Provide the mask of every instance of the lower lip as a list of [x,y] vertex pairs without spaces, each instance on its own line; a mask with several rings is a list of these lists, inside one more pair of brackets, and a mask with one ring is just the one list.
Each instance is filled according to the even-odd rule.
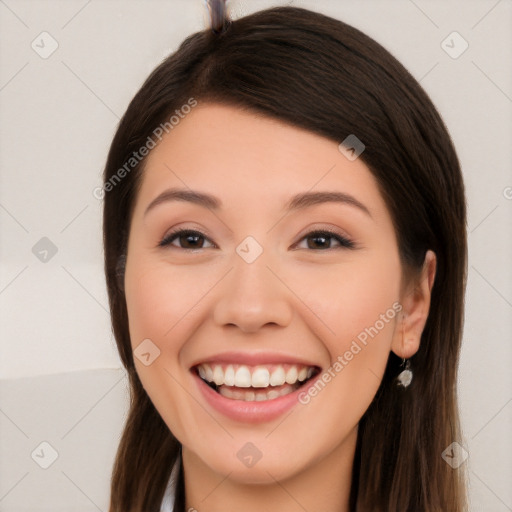
[[298,403],[298,395],[308,389],[316,380],[318,376],[310,380],[293,392],[275,399],[262,401],[252,401],[236,400],[227,398],[215,391],[209,386],[192,370],[192,373],[202,394],[207,402],[215,409],[222,414],[236,421],[248,423],[262,423],[272,421],[285,413]]

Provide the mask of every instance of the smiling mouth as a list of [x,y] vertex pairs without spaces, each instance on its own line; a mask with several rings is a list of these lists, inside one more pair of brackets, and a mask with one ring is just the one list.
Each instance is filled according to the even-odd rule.
[[232,400],[253,401],[260,401],[273,400],[291,393],[297,390],[321,371],[320,367],[295,364],[271,364],[254,366],[231,364],[215,364],[203,363],[193,367],[193,371],[212,389],[224,397]]

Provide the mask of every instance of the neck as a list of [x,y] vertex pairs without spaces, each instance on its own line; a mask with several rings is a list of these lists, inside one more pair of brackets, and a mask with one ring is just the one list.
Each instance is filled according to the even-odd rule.
[[270,503],[272,510],[283,512],[304,512],[304,510],[322,510],[322,512],[348,512],[353,463],[357,436],[357,427],[334,450],[284,479],[274,481],[267,484],[249,484],[233,480],[229,476],[218,473],[208,466],[194,453],[183,446],[183,463],[185,478],[186,510],[192,510],[214,512],[224,512],[228,510],[244,510],[244,512],[260,512],[268,509]]

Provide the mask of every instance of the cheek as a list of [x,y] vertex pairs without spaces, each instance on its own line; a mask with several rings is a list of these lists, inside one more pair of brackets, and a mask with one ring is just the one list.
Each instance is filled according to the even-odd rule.
[[[190,335],[189,328],[190,321],[196,322],[194,306],[207,291],[207,283],[202,283],[202,273],[192,269],[174,268],[156,261],[132,258],[126,269],[125,288],[131,343],[134,351],[143,340],[150,339],[160,350],[158,357],[147,367],[135,355],[134,359],[137,373],[143,386],[155,407],[172,432],[182,443],[187,444],[189,438],[187,426],[196,424],[198,412],[190,402],[190,396],[182,390],[190,386],[188,371],[180,365],[180,356],[183,346]],[[200,290],[193,285],[198,283]]]
[[[335,334],[322,328],[321,338],[329,353],[332,365],[323,371],[323,376],[315,389],[302,396],[302,402],[313,416],[321,419],[316,435],[325,437],[327,451],[329,440],[337,439],[355,427],[371,403],[380,385],[387,363],[400,306],[397,301],[399,288],[398,273],[369,268],[364,272],[329,273],[330,278],[325,280],[326,285],[320,289],[318,285],[308,293],[308,305]],[[304,430],[303,435],[313,435]],[[327,409],[324,404],[332,404]]]
[[[377,258],[373,259],[355,259],[344,265],[331,265],[301,272],[293,281],[297,284],[296,292],[324,325],[321,338],[328,344],[332,356],[336,357],[342,351],[346,350],[351,340],[377,324],[381,340],[390,338],[392,321],[396,316],[396,303],[399,297],[400,275],[400,266],[397,258],[389,258],[387,262]],[[381,315],[386,315],[383,321]]]
[[397,317],[399,291],[400,265],[390,258],[386,265],[367,261],[352,261],[345,266],[301,273],[294,281],[298,285],[297,292],[316,316],[307,314],[308,327],[314,330],[327,349],[331,360],[331,366],[325,369],[319,381],[299,398],[303,408],[305,421],[297,423],[293,430],[299,439],[317,439],[320,444],[321,454],[329,454],[333,449],[333,445],[338,443],[354,430],[371,403],[380,385],[388,359]]
[[167,342],[176,338],[176,333],[187,322],[180,324],[185,318],[194,314],[194,306],[211,286],[211,275],[199,268],[172,267],[168,263],[154,262],[145,264],[141,261],[127,267],[125,286],[130,333],[133,347],[141,339],[153,337],[167,346],[161,348],[168,349]]

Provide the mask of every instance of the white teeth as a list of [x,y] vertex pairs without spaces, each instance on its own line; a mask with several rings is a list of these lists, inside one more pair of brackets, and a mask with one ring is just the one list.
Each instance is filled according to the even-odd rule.
[[284,384],[286,380],[286,374],[283,368],[284,367],[278,366],[272,373],[270,377],[270,385],[275,386],[279,386]]
[[213,379],[215,383],[215,384],[220,385],[224,383],[224,373],[221,366],[217,365],[215,365],[213,371]]
[[282,396],[284,396],[294,391],[294,387],[290,385],[286,385],[280,389],[267,391],[260,390],[256,392],[248,390],[239,390],[224,386],[221,386],[218,391],[224,397],[235,400],[248,401],[260,401],[273,400]]
[[297,369],[295,366],[291,366],[288,371],[286,375],[286,381],[288,384],[292,384],[296,382],[298,377],[298,374]]
[[224,383],[228,386],[234,386],[235,384],[235,373],[234,369],[232,365],[229,365],[226,370],[224,374]]
[[203,365],[206,375],[206,380],[210,382],[213,382],[213,371],[210,365]]
[[255,370],[252,375],[252,387],[268,387],[270,382],[269,381],[269,373],[268,369],[259,367]]
[[251,381],[252,383],[251,375],[250,371],[248,367],[243,365],[239,367],[235,374],[235,387],[251,387]]
[[312,376],[314,372],[314,368],[296,364],[274,365],[262,365],[251,367],[244,365],[229,364],[229,365],[203,363],[198,366],[198,372],[200,377],[207,382],[214,383],[218,386],[224,386],[243,388],[268,388],[269,386],[278,387],[287,384],[293,385],[299,382],[301,383]]

